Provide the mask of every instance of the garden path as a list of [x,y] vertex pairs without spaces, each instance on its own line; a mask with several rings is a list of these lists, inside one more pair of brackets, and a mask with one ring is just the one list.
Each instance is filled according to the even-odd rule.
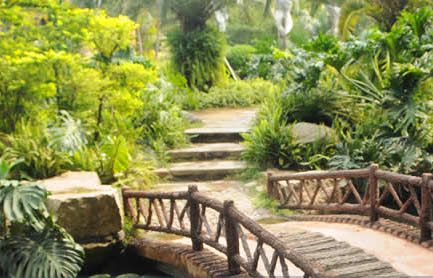
[[[256,220],[265,219],[272,219],[272,215],[265,209],[255,207],[248,192],[248,186],[255,186],[259,190],[263,190],[260,185],[250,184],[245,184],[239,181],[227,179],[227,177],[246,169],[247,165],[240,161],[240,154],[244,147],[238,143],[241,139],[239,134],[247,131],[256,113],[256,109],[222,109],[193,112],[193,114],[203,120],[204,126],[186,131],[194,145],[186,149],[176,150],[171,153],[174,160],[181,161],[173,164],[170,169],[158,169],[159,173],[167,177],[169,181],[158,186],[157,190],[166,191],[186,190],[188,185],[197,184],[199,190],[221,200],[234,200],[237,207],[252,218]],[[318,232],[362,249],[367,253],[374,255],[381,260],[390,263],[396,270],[412,276],[433,276],[433,251],[389,234],[350,224],[313,222],[300,222],[284,221],[280,219],[276,224],[261,224],[267,229],[275,234],[287,231],[297,231],[302,230],[310,232]],[[173,240],[189,243],[188,239],[173,237]]]

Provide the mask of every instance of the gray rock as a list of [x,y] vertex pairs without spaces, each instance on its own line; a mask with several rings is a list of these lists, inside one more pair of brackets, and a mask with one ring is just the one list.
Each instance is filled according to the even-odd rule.
[[333,129],[326,126],[305,122],[301,122],[293,125],[292,129],[292,133],[297,143],[305,144],[313,142],[317,140],[335,136],[335,132]]
[[203,123],[203,120],[193,114],[186,111],[181,111],[181,116],[188,121],[192,123]]
[[118,191],[113,187],[101,185],[99,178],[95,172],[68,172],[60,176],[40,181],[43,183],[52,194],[45,203],[50,212],[57,216],[57,223],[64,228],[78,241],[86,241],[89,239],[109,237],[118,233],[122,228],[122,214]]

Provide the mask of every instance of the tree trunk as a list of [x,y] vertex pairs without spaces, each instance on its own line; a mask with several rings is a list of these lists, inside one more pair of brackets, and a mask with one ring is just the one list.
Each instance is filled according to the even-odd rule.
[[157,28],[156,36],[155,49],[154,47],[155,53],[155,58],[158,58],[160,47],[160,33],[161,23],[162,22],[158,21]]
[[97,117],[97,121],[96,128],[94,136],[94,140],[97,141],[99,138],[99,133],[98,129],[100,125],[102,122],[102,117],[103,103],[103,99],[102,96],[99,100],[99,103]]
[[138,50],[141,56],[143,56],[143,45],[141,31],[141,26],[136,30],[137,34]]

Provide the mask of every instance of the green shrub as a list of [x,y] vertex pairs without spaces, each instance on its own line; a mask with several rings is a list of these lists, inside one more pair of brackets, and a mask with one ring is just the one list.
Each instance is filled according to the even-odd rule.
[[334,118],[341,110],[341,96],[337,93],[330,91],[323,91],[316,88],[306,91],[293,92],[287,91],[281,95],[281,102],[283,106],[283,119],[290,123],[291,122],[307,122],[328,125],[326,126],[331,126]]
[[292,125],[280,124],[276,113],[268,119],[261,120],[254,128],[250,134],[244,134],[245,142],[243,143],[246,148],[242,155],[243,159],[259,167],[266,168],[270,168],[274,167],[284,169],[322,169],[327,167],[328,160],[335,154],[335,143],[333,139],[320,139],[310,143],[302,144],[296,142],[291,132]]
[[245,149],[241,157],[254,165],[258,165],[262,167],[273,167],[286,168],[290,166],[301,159],[301,155],[300,150],[296,147],[295,140],[292,135],[290,127],[280,120],[281,112],[277,109],[274,113],[263,119],[252,129],[250,133],[243,135],[245,139],[244,143]]
[[321,169],[326,168],[329,158],[335,154],[335,138],[329,138],[319,139],[310,143],[302,144],[297,142],[292,134],[292,124],[288,123],[285,114],[284,106],[278,92],[268,96],[260,108],[258,112],[256,121],[250,134],[243,135],[245,139],[244,144],[246,148],[242,156],[243,159],[251,163],[260,167],[274,167],[286,169]]
[[81,148],[71,156],[72,164],[71,169],[75,170],[96,171],[103,184],[112,184],[116,186],[128,186],[141,189],[152,186],[156,182],[157,178],[153,171],[155,163],[154,159],[139,146],[127,141],[125,137],[120,135],[115,137],[111,136],[104,137],[99,144]]
[[3,146],[0,146],[3,150],[3,157],[8,161],[15,161],[22,158],[24,161],[19,167],[23,177],[28,177],[36,179],[42,179],[54,176],[64,172],[71,167],[71,163],[72,163],[68,154],[60,150],[55,146],[54,147],[52,138],[45,127],[40,125],[34,125],[30,122],[26,124],[22,123],[17,127],[15,134],[10,134],[3,137]]
[[222,34],[212,27],[207,27],[202,30],[196,30],[189,32],[183,32],[179,30],[170,32],[167,39],[172,55],[172,61],[174,68],[184,76],[187,80],[189,87],[194,87],[206,91],[213,86],[224,80],[225,75],[224,56],[223,52],[225,44],[225,40]]
[[140,129],[140,138],[138,141],[139,144],[143,144],[148,146],[152,146],[152,142],[160,140],[169,148],[171,148],[186,144],[186,140],[184,134],[185,124],[186,124],[180,114],[181,110],[177,106],[170,104],[162,93],[156,93],[158,94],[149,95],[145,106],[142,112],[135,116],[134,123],[134,127]]
[[242,79],[246,77],[247,75],[247,64],[255,52],[256,50],[255,48],[249,45],[236,45],[229,48],[227,56],[227,59],[232,67],[236,72]]
[[278,86],[269,81],[258,78],[251,80],[239,80],[237,81],[231,80],[223,86],[213,87],[208,93],[196,91],[184,90],[182,93],[175,96],[177,103],[182,103],[183,109],[190,110],[225,107],[247,107],[259,104],[269,96],[276,93],[280,90]]

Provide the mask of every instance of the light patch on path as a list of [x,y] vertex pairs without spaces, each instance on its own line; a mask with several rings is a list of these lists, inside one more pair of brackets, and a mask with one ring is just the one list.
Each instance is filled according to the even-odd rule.
[[255,117],[257,109],[255,108],[239,108],[235,109],[212,109],[199,111],[191,113],[203,120],[204,128],[246,128],[250,126],[252,122]]
[[366,252],[374,255],[381,260],[390,263],[396,270],[412,276],[433,276],[433,252],[413,243],[409,242],[386,233],[350,224],[335,223],[311,222],[289,222],[271,225],[264,225],[266,229],[276,233],[285,231],[289,229],[301,229],[313,232],[319,232],[327,236],[333,237],[337,240],[346,242],[353,246],[361,248]]

